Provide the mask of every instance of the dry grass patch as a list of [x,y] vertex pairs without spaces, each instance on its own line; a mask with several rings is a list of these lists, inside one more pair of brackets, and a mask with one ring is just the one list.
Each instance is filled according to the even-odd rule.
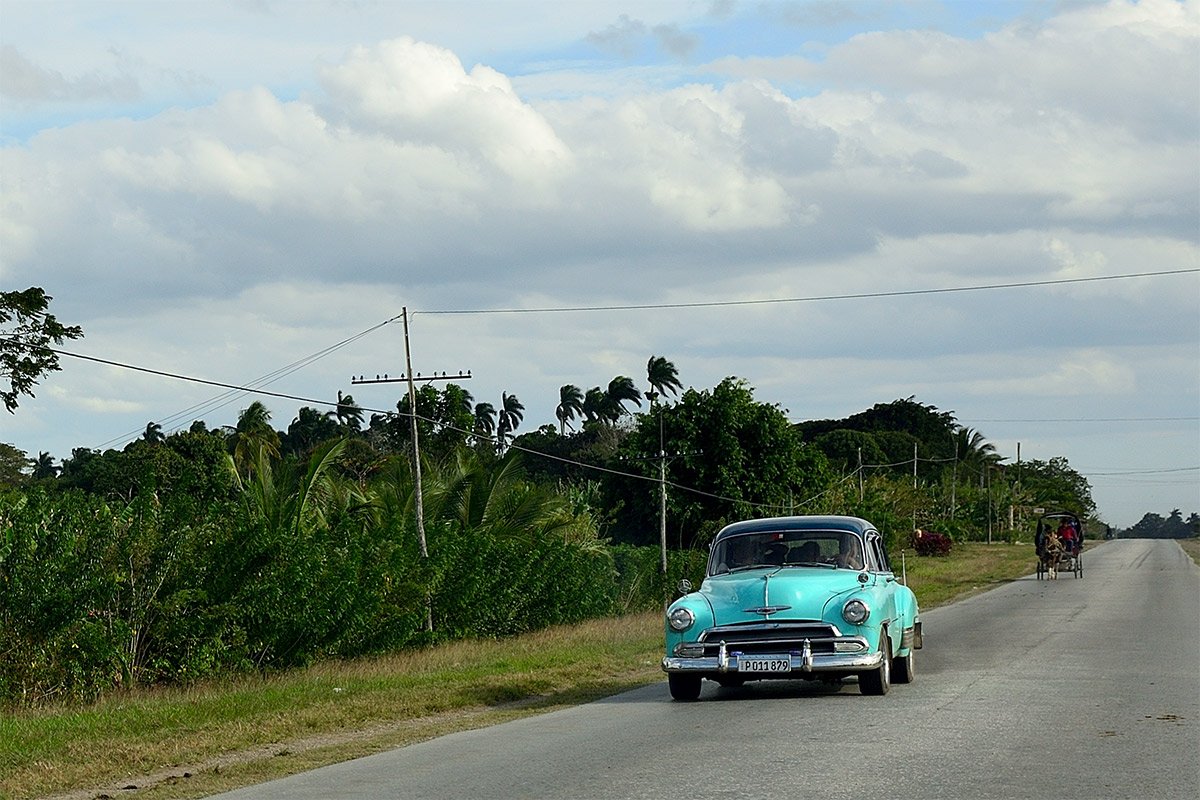
[[[924,611],[1036,572],[1036,557],[1033,544],[981,543],[957,543],[949,556],[916,556],[910,551],[905,551],[904,558],[908,583],[916,595],[921,607]],[[901,557],[895,556],[892,566],[898,573],[901,569]]]
[[[188,689],[131,692],[82,708],[50,708],[17,712],[0,718],[0,796],[19,800],[66,791],[81,799],[150,778],[163,797],[201,796],[210,789],[201,778],[239,770],[272,777],[312,766],[312,757],[328,763],[372,751],[372,741],[384,740],[393,746],[495,721],[496,717],[536,713],[558,705],[579,703],[657,679],[662,636],[658,613],[560,627],[504,641],[457,642],[426,650],[348,662],[326,662],[308,669],[260,678],[246,678]],[[187,771],[192,777],[169,782]]]
[[1200,565],[1200,538],[1193,537],[1191,538],[1177,540],[1186,553],[1191,557],[1194,562]]

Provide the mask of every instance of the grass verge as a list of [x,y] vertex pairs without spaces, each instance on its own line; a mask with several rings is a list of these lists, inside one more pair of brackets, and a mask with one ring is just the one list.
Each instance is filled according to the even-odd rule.
[[1177,540],[1186,553],[1191,557],[1194,562],[1200,565],[1200,537],[1194,537],[1187,539],[1183,539]]
[[[104,795],[160,800],[195,798],[442,735],[581,703],[660,680],[661,616],[649,613],[555,628],[503,641],[460,642],[393,656],[323,664],[278,675],[244,678],[180,689],[129,692],[88,706],[22,710],[0,716],[0,797],[15,800],[52,796],[64,800],[88,800]],[[903,557],[907,577],[925,610],[1034,572],[1032,545],[964,544],[940,558]]]

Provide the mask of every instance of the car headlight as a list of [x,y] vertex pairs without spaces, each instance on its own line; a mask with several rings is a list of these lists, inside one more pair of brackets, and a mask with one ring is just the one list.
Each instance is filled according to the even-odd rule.
[[687,608],[681,607],[670,611],[667,617],[668,624],[673,631],[682,633],[691,627],[695,620],[695,615]]
[[866,603],[859,599],[851,599],[843,606],[842,613],[843,618],[849,623],[855,625],[859,625],[865,622],[869,616],[870,612],[869,608]]

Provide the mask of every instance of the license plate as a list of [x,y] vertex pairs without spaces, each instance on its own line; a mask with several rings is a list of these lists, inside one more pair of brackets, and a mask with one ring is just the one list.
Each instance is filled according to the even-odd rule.
[[738,661],[738,672],[765,673],[791,672],[790,658],[764,658],[742,657]]

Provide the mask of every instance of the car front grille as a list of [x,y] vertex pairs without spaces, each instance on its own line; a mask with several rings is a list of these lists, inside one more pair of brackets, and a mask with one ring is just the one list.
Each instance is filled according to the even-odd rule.
[[834,653],[833,638],[842,635],[836,627],[828,623],[801,621],[797,622],[763,623],[751,623],[713,627],[702,633],[698,641],[704,644],[704,656],[716,656],[723,641],[729,651],[749,654],[799,652],[807,638],[814,653]]

